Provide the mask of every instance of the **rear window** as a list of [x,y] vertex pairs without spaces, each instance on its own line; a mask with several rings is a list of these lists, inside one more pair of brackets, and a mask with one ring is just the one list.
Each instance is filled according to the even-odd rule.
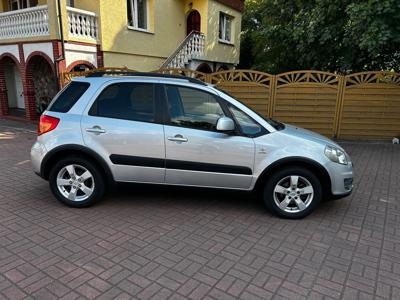
[[73,106],[80,98],[88,88],[89,88],[90,84],[86,82],[81,82],[73,81],[64,89],[48,108],[48,111],[65,113],[69,111]]

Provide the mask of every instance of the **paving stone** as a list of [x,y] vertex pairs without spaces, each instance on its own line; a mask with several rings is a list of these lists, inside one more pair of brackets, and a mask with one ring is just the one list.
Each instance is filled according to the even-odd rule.
[[246,193],[171,187],[123,186],[110,192],[100,204],[87,209],[71,209],[57,202],[51,194],[47,182],[33,174],[29,161],[29,150],[35,138],[34,133],[26,131],[27,125],[19,126],[0,119],[0,271],[0,299],[7,299],[206,299],[397,299],[400,294],[400,147],[392,144],[344,142],[343,145],[355,162],[355,189],[352,195],[342,200],[321,203],[313,214],[302,220],[291,221],[278,218],[266,211],[257,197]]

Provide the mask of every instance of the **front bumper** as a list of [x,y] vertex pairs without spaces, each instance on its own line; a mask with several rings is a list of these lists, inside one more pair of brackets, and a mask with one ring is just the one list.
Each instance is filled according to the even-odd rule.
[[41,176],[41,164],[47,152],[47,151],[44,145],[37,141],[33,144],[33,145],[31,149],[31,162],[33,169],[34,172],[40,176]]
[[353,169],[353,165],[351,161],[347,165],[343,165],[336,163],[332,162],[328,162],[325,166],[329,174],[331,181],[331,190],[332,198],[337,198],[335,199],[341,198],[347,196],[352,193],[353,187],[353,180],[354,176]]

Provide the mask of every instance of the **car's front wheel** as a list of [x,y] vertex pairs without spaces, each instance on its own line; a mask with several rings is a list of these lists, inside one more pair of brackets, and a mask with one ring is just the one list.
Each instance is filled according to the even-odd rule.
[[49,181],[50,187],[54,195],[58,200],[67,205],[73,207],[88,207],[101,199],[105,191],[104,184],[104,180],[96,165],[83,157],[75,156],[73,157],[67,157],[59,161],[52,169],[49,176]]
[[310,214],[314,210],[321,200],[322,194],[321,184],[317,177],[312,172],[305,168],[299,167],[293,167],[280,170],[273,174],[266,183],[264,191],[264,201],[268,209],[280,216],[287,218],[302,218]]

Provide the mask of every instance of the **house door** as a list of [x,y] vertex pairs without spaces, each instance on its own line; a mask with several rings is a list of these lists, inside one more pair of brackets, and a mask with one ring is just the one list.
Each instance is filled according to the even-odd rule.
[[201,20],[200,13],[196,10],[192,10],[194,11],[190,12],[187,18],[187,35],[188,35],[193,31],[195,31],[200,32],[201,26]]
[[17,108],[21,109],[25,109],[25,105],[24,98],[22,80],[19,71],[16,65],[14,65],[14,73],[15,87],[17,104]]

